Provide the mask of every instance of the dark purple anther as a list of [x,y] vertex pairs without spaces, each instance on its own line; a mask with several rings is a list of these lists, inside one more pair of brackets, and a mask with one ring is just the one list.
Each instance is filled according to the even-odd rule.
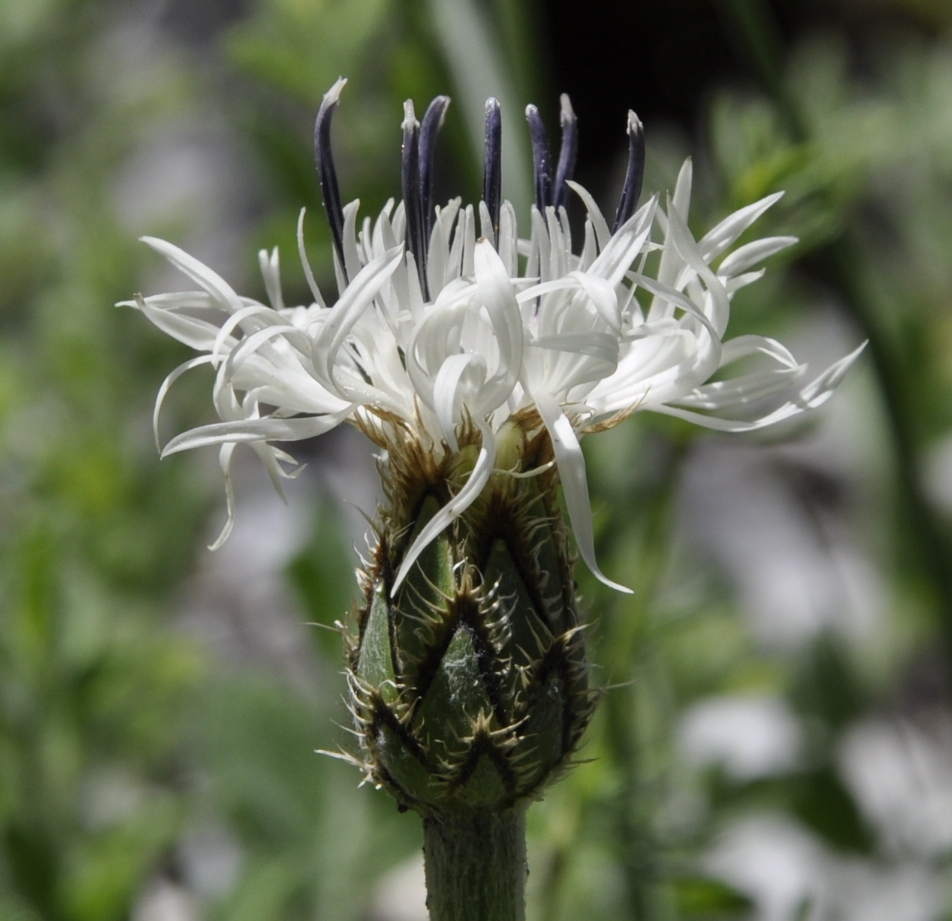
[[424,299],[428,299],[428,288],[426,280],[426,258],[427,246],[424,231],[424,222],[422,206],[420,166],[419,153],[420,125],[415,116],[412,100],[407,100],[404,105],[402,160],[402,187],[405,211],[407,247],[415,258]]
[[535,203],[540,212],[544,214],[546,208],[552,204],[550,157],[547,137],[543,123],[536,106],[530,104],[526,109],[526,115],[529,125],[532,146],[535,182]]
[[434,220],[435,214],[432,202],[433,184],[433,172],[436,140],[450,102],[449,97],[440,95],[434,98],[427,109],[420,128],[419,141],[419,168],[421,204],[423,219],[424,239],[428,243]]
[[645,160],[645,146],[643,125],[635,113],[629,109],[627,128],[629,139],[629,155],[626,176],[615,218],[612,232],[617,231],[635,212],[641,195],[644,176]]
[[343,226],[344,220],[337,177],[334,165],[330,142],[331,117],[338,103],[341,90],[346,83],[346,79],[340,78],[324,96],[315,124],[314,137],[316,163],[322,194],[323,204],[342,272],[346,275],[343,241]]
[[573,178],[578,144],[578,130],[576,117],[567,94],[562,94],[560,98],[561,104],[560,122],[562,135],[560,152],[555,181],[554,206],[558,209],[567,205],[569,188],[566,183]]
[[486,101],[485,110],[484,161],[483,184],[483,199],[489,212],[497,246],[498,242],[501,202],[501,110],[497,99],[491,97]]

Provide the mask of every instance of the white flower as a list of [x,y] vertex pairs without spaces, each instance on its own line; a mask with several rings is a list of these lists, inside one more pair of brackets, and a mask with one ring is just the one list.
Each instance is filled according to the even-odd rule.
[[[218,444],[228,500],[228,520],[214,547],[226,540],[235,517],[229,470],[234,447],[245,442],[258,453],[277,485],[294,460],[275,444],[311,438],[348,421],[371,433],[401,429],[428,443],[436,454],[459,451],[459,432],[474,425],[481,435],[475,466],[460,491],[421,532],[403,560],[395,589],[423,548],[479,495],[497,465],[497,442],[508,420],[547,429],[580,555],[601,581],[622,589],[601,574],[596,563],[581,434],[611,427],[636,410],[655,410],[728,432],[767,426],[825,402],[863,346],[806,383],[806,370],[780,342],[755,335],[724,340],[733,292],[761,276],[760,262],[796,241],[790,237],[769,237],[730,250],[735,242],[780,195],[770,196],[729,216],[698,242],[687,228],[692,166],[688,160],[666,205],[654,198],[637,209],[645,158],[641,122],[629,112],[630,166],[612,230],[586,190],[571,181],[577,128],[567,97],[562,99],[562,145],[553,180],[543,126],[534,106],[527,110],[535,158],[536,196],[528,239],[519,238],[513,206],[499,199],[500,113],[495,99],[487,102],[484,198],[477,209],[454,200],[441,209],[429,204],[434,142],[449,99],[437,97],[419,124],[408,102],[403,127],[403,202],[389,202],[375,221],[357,222],[358,201],[341,208],[330,148],[330,123],[344,80],[325,95],[315,132],[321,186],[334,240],[339,299],[329,308],[313,279],[303,247],[303,210],[298,225],[299,251],[314,300],[309,306],[286,307],[282,299],[277,250],[259,257],[270,306],[240,296],[216,273],[167,241],[144,239],[195,283],[197,291],[137,297],[132,303],[158,327],[202,354],[171,372],[157,395],[155,421],[168,388],[184,371],[208,363],[217,371],[212,396],[220,421],[180,434],[167,444],[162,455]],[[565,206],[570,188],[587,209],[584,242],[574,253]],[[723,368],[752,357],[759,367],[709,382]]]

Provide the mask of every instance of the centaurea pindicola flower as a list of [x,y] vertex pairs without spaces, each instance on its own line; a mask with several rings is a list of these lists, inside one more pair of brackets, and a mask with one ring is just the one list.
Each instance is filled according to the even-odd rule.
[[[219,275],[173,245],[150,237],[145,241],[189,277],[198,289],[129,301],[164,331],[200,353],[171,373],[158,394],[156,416],[167,389],[185,370],[207,363],[215,370],[213,401],[220,420],[173,437],[162,454],[217,444],[228,497],[227,538],[236,511],[228,470],[237,444],[255,449],[277,484],[294,461],[280,445],[313,437],[349,421],[377,445],[387,504],[378,514],[375,545],[361,575],[365,595],[347,657],[351,703],[361,747],[356,760],[373,780],[426,819],[428,875],[434,919],[462,909],[433,894],[459,870],[450,852],[480,849],[472,826],[493,816],[515,816],[572,755],[593,710],[572,574],[572,557],[556,499],[559,484],[579,555],[599,580],[623,591],[597,568],[581,436],[612,428],[637,411],[653,410],[724,431],[750,431],[823,404],[856,358],[856,350],[813,379],[782,344],[752,334],[725,340],[732,295],[762,275],[761,261],[795,242],[792,237],[768,237],[734,248],[736,241],[780,196],[774,194],[731,215],[697,241],[687,227],[692,163],[684,163],[672,196],[640,203],[644,161],[643,125],[628,113],[629,161],[624,187],[611,227],[587,191],[572,181],[578,126],[567,97],[562,96],[560,153],[553,173],[544,126],[534,105],[527,109],[535,166],[535,197],[527,237],[519,237],[515,210],[501,198],[499,105],[487,101],[483,197],[476,208],[457,199],[434,208],[431,194],[436,137],[450,100],[437,96],[419,122],[409,101],[403,120],[402,201],[358,223],[358,201],[342,206],[331,150],[330,123],[345,81],[339,80],[325,96],[314,129],[318,172],[333,239],[338,298],[331,306],[319,290],[303,249],[303,211],[298,226],[299,251],[314,302],[288,308],[282,298],[277,251],[259,254],[269,305],[238,295]],[[587,210],[584,238],[574,247],[566,209],[573,193]],[[496,918],[487,902],[473,915]]]

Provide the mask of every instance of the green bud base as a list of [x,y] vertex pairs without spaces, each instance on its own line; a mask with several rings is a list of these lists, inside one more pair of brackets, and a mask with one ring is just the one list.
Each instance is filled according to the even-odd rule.
[[525,885],[527,872],[525,840],[525,807],[497,813],[482,811],[424,820],[424,849],[428,907],[431,921],[525,921]]
[[454,500],[471,477],[481,435],[474,429],[459,432],[459,451],[421,442],[406,432],[401,440],[371,429],[367,431],[386,452],[380,466],[387,499],[378,517],[375,545],[362,573],[364,596],[347,650],[349,703],[361,749],[351,757],[377,786],[387,789],[403,808],[415,810],[424,820],[426,878],[431,921],[523,921],[525,914],[525,809],[569,765],[598,698],[588,685],[588,668],[567,536],[558,510],[557,477],[550,440],[539,419],[511,421],[498,433],[496,466],[478,497],[419,551],[411,551],[417,538]]
[[506,812],[535,797],[569,763],[598,698],[588,686],[588,669],[567,539],[558,510],[556,471],[550,467],[551,445],[543,429],[529,437],[514,423],[499,438],[505,467],[494,472],[479,497],[420,552],[399,586],[395,580],[409,546],[467,482],[476,448],[462,437],[459,453],[434,455],[434,448],[411,440],[387,443],[387,464],[381,468],[388,500],[380,513],[375,547],[363,573],[364,603],[357,612],[358,633],[348,648],[349,701],[361,747],[359,762],[373,782],[389,790],[400,804],[436,821],[451,816]]

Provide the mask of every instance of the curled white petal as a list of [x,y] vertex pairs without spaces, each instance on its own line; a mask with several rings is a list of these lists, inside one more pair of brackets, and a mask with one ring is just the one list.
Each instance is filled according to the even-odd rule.
[[159,433],[159,418],[164,400],[173,383],[183,374],[187,371],[198,366],[211,363],[213,357],[209,355],[201,355],[186,361],[173,370],[165,379],[160,387],[156,397],[152,418],[154,438],[157,450],[161,452],[161,447]]
[[352,411],[348,409],[337,413],[320,416],[285,419],[270,417],[255,419],[244,419],[208,424],[178,435],[169,442],[162,452],[162,457],[183,451],[217,444],[268,441],[296,441],[310,438],[323,434],[340,424]]
[[475,420],[482,433],[482,444],[474,467],[462,489],[429,521],[408,549],[394,580],[391,596],[395,595],[410,569],[424,549],[448,526],[469,507],[486,485],[493,470],[496,452],[494,439],[491,431],[485,423]]
[[349,334],[360,318],[361,314],[369,308],[373,299],[401,261],[402,255],[401,248],[396,248],[373,260],[359,272],[347,288],[323,325],[313,346],[314,364],[324,386],[344,399],[348,399],[347,388],[339,386],[337,376],[337,357]]
[[594,536],[584,457],[572,424],[560,409],[557,403],[546,394],[536,394],[536,404],[551,439],[562,484],[566,506],[580,555],[593,574],[607,586],[624,593],[631,593],[632,590],[607,578],[600,570],[595,559]]
[[153,296],[148,298],[137,298],[132,302],[121,302],[137,308],[158,328],[173,338],[196,350],[205,350],[213,347],[221,327],[204,319],[182,314],[168,306],[159,306],[159,298]]
[[164,257],[173,265],[197,283],[231,313],[242,308],[242,301],[230,286],[218,274],[190,255],[172,244],[157,238],[146,236],[140,239]]
[[236,445],[232,443],[226,443],[221,446],[219,454],[219,461],[224,481],[226,497],[226,521],[221,531],[215,541],[208,548],[213,551],[219,549],[227,540],[233,529],[236,516],[236,506],[233,481],[230,472],[232,456]]

